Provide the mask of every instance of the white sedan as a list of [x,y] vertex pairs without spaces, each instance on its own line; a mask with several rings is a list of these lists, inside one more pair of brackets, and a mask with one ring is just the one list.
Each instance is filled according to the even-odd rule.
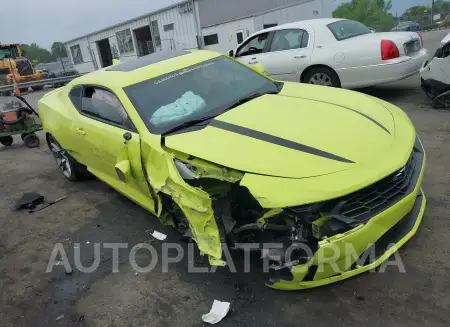
[[396,32],[374,33],[366,26],[359,22],[341,19],[313,19],[282,25],[260,31],[252,35],[234,50],[229,51],[231,56],[248,65],[263,64],[267,74],[275,79],[289,81],[317,84],[350,89],[371,86],[403,79],[415,74],[419,71],[427,57],[427,50],[423,48],[423,40],[421,34],[417,32]]

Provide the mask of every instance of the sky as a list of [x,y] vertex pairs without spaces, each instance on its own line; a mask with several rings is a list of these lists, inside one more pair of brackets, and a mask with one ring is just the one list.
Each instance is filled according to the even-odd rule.
[[[10,0],[0,0],[0,5],[2,9],[16,8],[12,10],[0,10],[0,28],[1,32],[0,43],[36,43],[41,47],[49,49],[54,41],[66,41],[107,27],[128,19],[145,14],[154,10],[180,2],[180,0],[37,0],[24,0],[20,7],[10,5],[15,2]],[[432,0],[392,0],[393,4],[392,12],[400,15],[410,6],[421,4],[429,4]],[[334,0],[336,6],[346,0]]]

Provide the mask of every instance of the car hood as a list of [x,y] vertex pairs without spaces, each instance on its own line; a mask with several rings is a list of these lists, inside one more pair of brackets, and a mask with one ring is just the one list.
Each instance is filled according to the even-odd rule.
[[202,129],[165,137],[164,142],[166,147],[227,167],[248,173],[289,178],[301,178],[324,175],[350,169],[383,155],[391,146],[395,133],[393,116],[390,111],[368,96],[356,92],[315,86],[286,83],[282,91],[276,95],[265,95],[244,104],[217,117],[208,125]]

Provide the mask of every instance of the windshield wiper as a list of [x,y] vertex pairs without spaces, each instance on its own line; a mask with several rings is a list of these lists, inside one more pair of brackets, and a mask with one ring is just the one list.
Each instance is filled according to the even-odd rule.
[[268,94],[277,94],[280,92],[278,91],[272,91],[274,92],[256,93],[252,94],[246,97],[242,98],[235,102],[230,106],[225,109],[224,112],[228,111],[254,99],[262,96]]
[[228,107],[219,114],[212,116],[208,116],[197,119],[187,121],[182,124],[170,129],[162,134],[163,137],[181,130],[185,129],[189,127],[195,126],[213,119],[223,113],[243,104],[261,96],[268,94],[278,94],[280,91],[274,91],[270,92],[260,93],[255,93],[248,96],[240,99],[232,104],[232,105]]
[[195,126],[197,125],[213,119],[217,116],[207,116],[201,118],[187,121],[182,124],[170,129],[162,134],[163,137],[176,132],[184,129],[190,127]]

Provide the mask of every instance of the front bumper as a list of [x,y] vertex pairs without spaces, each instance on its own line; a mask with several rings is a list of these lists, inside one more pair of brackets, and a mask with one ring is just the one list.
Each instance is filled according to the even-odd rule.
[[[414,190],[402,199],[368,221],[365,225],[361,225],[350,231],[324,240],[319,243],[319,248],[310,262],[276,271],[268,283],[269,287],[282,290],[298,290],[322,286],[343,280],[373,269],[379,266],[408,241],[417,231],[425,211],[426,198],[421,189],[421,185],[425,169],[425,153],[423,153],[423,160]],[[360,259],[369,253],[375,254],[362,263]]]

